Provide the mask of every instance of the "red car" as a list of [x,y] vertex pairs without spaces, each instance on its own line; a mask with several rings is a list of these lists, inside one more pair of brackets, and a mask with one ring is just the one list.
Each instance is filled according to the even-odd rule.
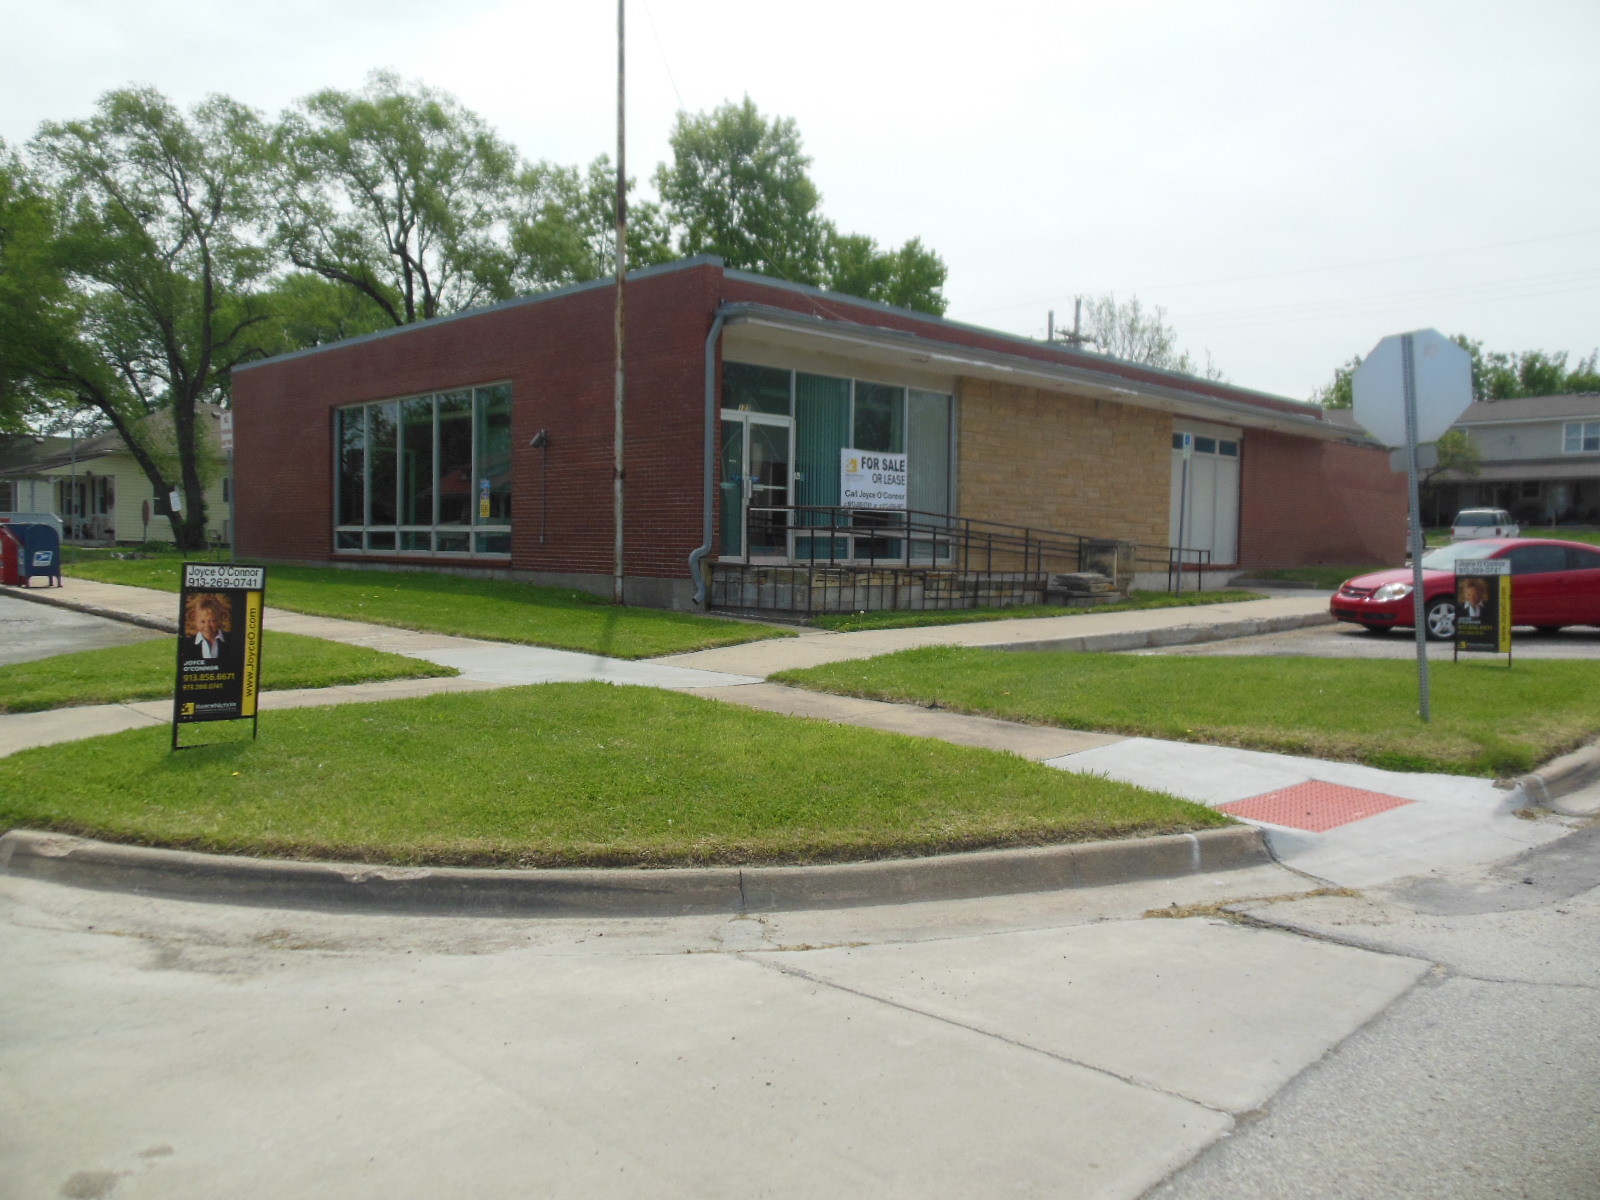
[[[1430,552],[1423,557],[1424,622],[1428,638],[1445,641],[1454,637],[1456,624],[1454,565],[1460,559],[1510,559],[1511,565],[1513,623],[1551,633],[1567,625],[1600,626],[1600,547],[1574,542],[1544,539],[1512,538],[1457,542]],[[1330,601],[1330,611],[1337,620],[1357,623],[1374,632],[1413,625],[1413,571],[1407,567],[1358,576],[1343,583]]]

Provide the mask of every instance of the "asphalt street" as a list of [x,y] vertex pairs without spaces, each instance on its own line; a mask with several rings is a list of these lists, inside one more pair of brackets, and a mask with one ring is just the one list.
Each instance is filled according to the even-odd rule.
[[1359,1197],[1366,1200],[1503,1196],[1600,1197],[1600,1038],[1595,1031],[1600,1010],[1600,825],[1493,867],[1444,878],[1403,881],[1356,896],[1315,898],[1284,905],[1245,905],[1242,911],[1277,928],[1431,963],[1430,970],[1405,997],[1288,1085],[1256,1119],[1246,1122],[1152,1195],[1152,1200],[1315,1200]]
[[39,660],[59,654],[135,643],[164,636],[158,632],[123,622],[0,595],[0,666]]
[[1060,1196],[1134,1199],[1517,1197],[1564,1200],[1600,1195],[1600,1038],[1600,831],[1593,826],[1506,863],[1326,895],[1282,866],[1060,893],[733,918],[481,920],[342,915],[152,900],[0,876],[0,1160],[0,1194],[19,1197],[556,1196]]

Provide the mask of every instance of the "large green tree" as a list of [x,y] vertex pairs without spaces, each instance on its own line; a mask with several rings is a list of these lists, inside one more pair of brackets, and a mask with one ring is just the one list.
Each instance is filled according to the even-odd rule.
[[[1600,351],[1592,352],[1568,369],[1566,352],[1551,353],[1539,350],[1516,352],[1485,352],[1481,341],[1457,333],[1452,339],[1471,356],[1473,400],[1482,404],[1507,399],[1566,394],[1600,390]],[[1352,377],[1364,358],[1356,355],[1335,369],[1331,382],[1313,392],[1312,401],[1328,408],[1350,408],[1353,402]]]
[[671,136],[672,160],[659,166],[653,178],[679,254],[716,254],[732,267],[937,314],[947,307],[942,291],[947,274],[943,260],[914,237],[898,249],[881,250],[870,237],[842,233],[820,213],[820,196],[809,174],[811,159],[804,153],[798,128],[792,118],[766,118],[748,97],[702,114],[679,113]]
[[33,369],[54,337],[50,316],[66,295],[65,281],[55,267],[53,250],[55,211],[51,199],[20,157],[0,139],[0,433],[23,432],[51,406],[51,398],[40,386]]
[[[361,300],[348,315],[359,323],[376,313],[390,325],[403,325],[533,291],[603,277],[614,263],[615,172],[603,155],[585,171],[546,162],[527,163],[479,117],[446,93],[378,71],[360,92],[322,91],[286,111],[272,141],[276,183],[275,246],[292,266],[357,294]],[[644,202],[630,207],[630,263],[643,266],[671,256],[659,206]]]
[[[515,280],[520,290],[531,291],[610,276],[615,272],[616,174],[608,156],[601,155],[584,171],[543,161],[524,167],[518,180],[509,227],[510,244],[515,261]],[[628,210],[628,239],[627,258],[630,269],[662,263],[673,258],[670,233],[659,203],[629,199]]]
[[[207,449],[199,425],[201,405],[225,401],[231,367],[266,352],[267,316],[253,291],[270,264],[258,240],[261,161],[266,134],[256,113],[230,100],[214,96],[185,115],[151,88],[106,93],[88,120],[46,124],[29,148],[43,185],[53,197],[49,232],[33,231],[33,251],[24,257],[38,298],[17,315],[22,342],[8,353],[7,375],[43,399],[93,409],[115,428],[148,478],[180,548],[195,550],[205,545]],[[166,497],[176,490],[182,499],[173,512]]]
[[720,255],[729,266],[811,284],[821,283],[826,226],[818,210],[820,196],[809,175],[810,158],[803,152],[798,128],[792,118],[767,119],[747,96],[740,104],[726,104],[709,113],[692,115],[679,111],[671,136],[672,162],[659,165],[654,180],[677,235],[679,253],[690,255],[706,253]]
[[284,114],[272,140],[276,199],[276,247],[294,266],[355,289],[397,326],[512,296],[514,263],[502,231],[518,181],[520,165],[516,151],[450,95],[419,85],[408,87],[392,73],[375,72],[360,93],[326,90],[312,95]]

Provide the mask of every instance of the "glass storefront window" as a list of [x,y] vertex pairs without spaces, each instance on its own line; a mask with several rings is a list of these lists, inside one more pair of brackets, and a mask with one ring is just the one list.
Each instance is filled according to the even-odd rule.
[[437,480],[439,525],[465,525],[470,523],[472,499],[475,491],[472,473],[472,394],[469,390],[444,394],[438,397],[438,455]]
[[336,412],[335,548],[340,551],[414,555],[481,555],[503,557],[510,555],[511,473],[511,386],[505,383],[349,407]]
[[476,421],[475,436],[478,488],[474,510],[474,523],[481,525],[505,525],[510,523],[511,477],[511,410],[509,385],[477,389],[474,408]]
[[789,415],[791,411],[790,370],[764,367],[738,363],[725,363],[723,369],[723,409],[781,415]]
[[837,517],[827,511],[841,504],[840,451],[847,448],[909,455],[908,506],[922,514],[949,514],[954,508],[953,463],[954,397],[948,393],[860,380],[726,362],[723,366],[723,451],[721,467],[721,552],[730,556],[765,553],[755,530],[742,526],[744,491],[759,481],[745,479],[743,430],[759,418],[744,415],[761,412],[792,417],[793,467],[789,503],[812,510],[792,514],[789,530],[792,554],[803,560],[856,561],[903,556],[906,541],[854,530],[881,529],[895,517],[888,513],[859,513],[849,533],[835,536],[793,535],[796,528],[831,525]]
[[853,445],[856,449],[898,453],[905,451],[905,389],[881,384],[855,381]]
[[401,523],[413,526],[430,526],[435,523],[434,502],[434,401],[432,395],[405,400],[401,406],[402,441],[401,446]]
[[368,406],[368,450],[369,456],[368,525],[389,526],[395,524],[397,476],[397,405],[392,402]]
[[365,525],[365,408],[343,409],[336,414],[336,437],[338,449],[338,482],[335,521],[340,526]]

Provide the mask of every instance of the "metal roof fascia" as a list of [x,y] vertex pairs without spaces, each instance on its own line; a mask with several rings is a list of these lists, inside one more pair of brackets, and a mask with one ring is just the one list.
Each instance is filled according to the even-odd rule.
[[[337,341],[280,354],[268,358],[234,366],[231,371],[236,373],[405,334],[418,329],[429,328],[504,310],[537,304],[615,285],[615,279],[610,277],[567,285],[547,291],[535,293]],[[721,265],[723,260],[717,255],[699,255],[628,271],[628,282],[706,265]]]
[[[738,269],[724,268],[725,277],[839,303],[875,310],[918,321],[934,328],[954,329],[1038,349],[1042,344],[1036,339],[957,321],[948,318],[867,299],[829,291],[810,285],[777,279]],[[1168,376],[1181,385],[1181,381],[1190,380],[1260,397],[1275,403],[1304,403],[1232,384],[1213,383],[1185,373],[1104,355],[1052,346],[1052,350],[1089,359],[1116,363],[1135,370]],[[871,326],[890,333],[906,332]],[[755,302],[735,302],[740,305]]]
[[1277,428],[1322,439],[1374,445],[1359,429],[1332,425],[1316,416],[1282,412],[1157,384],[1137,385],[1119,375],[1066,364],[1056,365],[1018,356],[1005,355],[960,345],[956,354],[934,348],[925,337],[911,332],[868,326],[843,326],[823,318],[746,301],[724,306],[728,324],[761,324],[874,348],[900,349],[916,356],[914,362],[972,366],[1014,375],[1020,379],[1032,377],[1060,384],[1077,383],[1111,392],[1114,398],[1135,404],[1142,398],[1192,405],[1213,415],[1226,414],[1256,428]]

